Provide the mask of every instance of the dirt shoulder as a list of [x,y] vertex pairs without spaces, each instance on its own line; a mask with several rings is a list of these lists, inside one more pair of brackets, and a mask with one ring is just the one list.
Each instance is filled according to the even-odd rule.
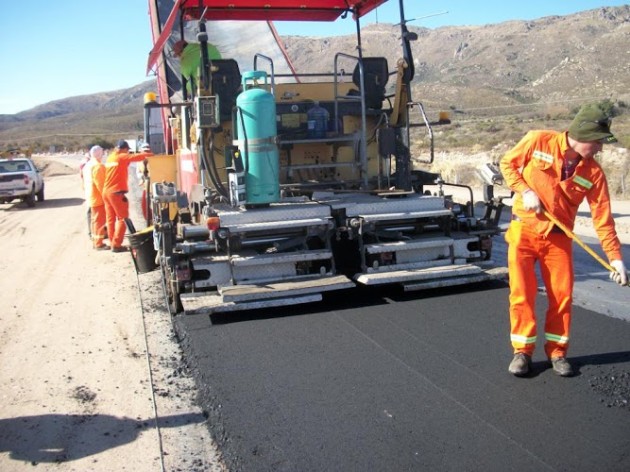
[[224,470],[208,433],[205,414],[195,404],[196,389],[184,363],[163,300],[157,272],[137,275],[130,253],[113,254],[108,251],[93,251],[87,235],[86,209],[77,170],[80,155],[72,158],[38,160],[46,180],[46,200],[29,209],[22,203],[0,205],[0,244],[2,248],[0,288],[0,316],[2,335],[0,342],[0,396],[0,470],[48,470],[89,471]]

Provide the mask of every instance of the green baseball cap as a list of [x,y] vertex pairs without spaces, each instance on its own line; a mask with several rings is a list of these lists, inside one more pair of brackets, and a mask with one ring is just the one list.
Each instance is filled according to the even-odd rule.
[[588,142],[597,141],[606,144],[618,142],[610,129],[612,119],[599,105],[595,104],[583,105],[574,118],[568,130],[569,137],[581,142]]

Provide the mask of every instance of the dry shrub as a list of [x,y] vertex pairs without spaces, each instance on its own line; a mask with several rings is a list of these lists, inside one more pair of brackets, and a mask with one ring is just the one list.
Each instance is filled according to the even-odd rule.
[[[477,171],[486,164],[498,164],[501,158],[509,149],[508,145],[503,144],[495,146],[491,151],[473,152],[466,152],[456,151],[452,152],[440,151],[436,152],[433,164],[423,164],[415,162],[413,167],[440,174],[443,180],[449,183],[464,185],[468,185],[474,188],[479,188],[484,184]],[[606,173],[612,198],[625,199],[630,197],[630,150],[620,147],[608,146],[596,158]]]

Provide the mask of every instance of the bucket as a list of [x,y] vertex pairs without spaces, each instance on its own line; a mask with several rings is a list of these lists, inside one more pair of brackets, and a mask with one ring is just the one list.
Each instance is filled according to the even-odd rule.
[[157,253],[154,247],[153,234],[153,225],[141,231],[127,235],[129,242],[132,256],[138,273],[145,273],[154,270],[157,266],[155,261]]

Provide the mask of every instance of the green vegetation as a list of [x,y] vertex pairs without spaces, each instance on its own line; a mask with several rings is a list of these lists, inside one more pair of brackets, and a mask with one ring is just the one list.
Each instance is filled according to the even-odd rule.
[[[489,150],[499,145],[514,145],[528,130],[541,129],[564,130],[568,128],[572,118],[578,110],[577,106],[570,109],[559,107],[536,114],[532,112],[511,115],[481,116],[470,113],[453,114],[453,123],[446,125],[434,126],[435,140],[435,149],[443,151]],[[619,142],[618,147],[630,148],[630,111],[626,103],[622,101],[613,102],[608,99],[600,103],[614,117],[613,121],[612,130]]]

